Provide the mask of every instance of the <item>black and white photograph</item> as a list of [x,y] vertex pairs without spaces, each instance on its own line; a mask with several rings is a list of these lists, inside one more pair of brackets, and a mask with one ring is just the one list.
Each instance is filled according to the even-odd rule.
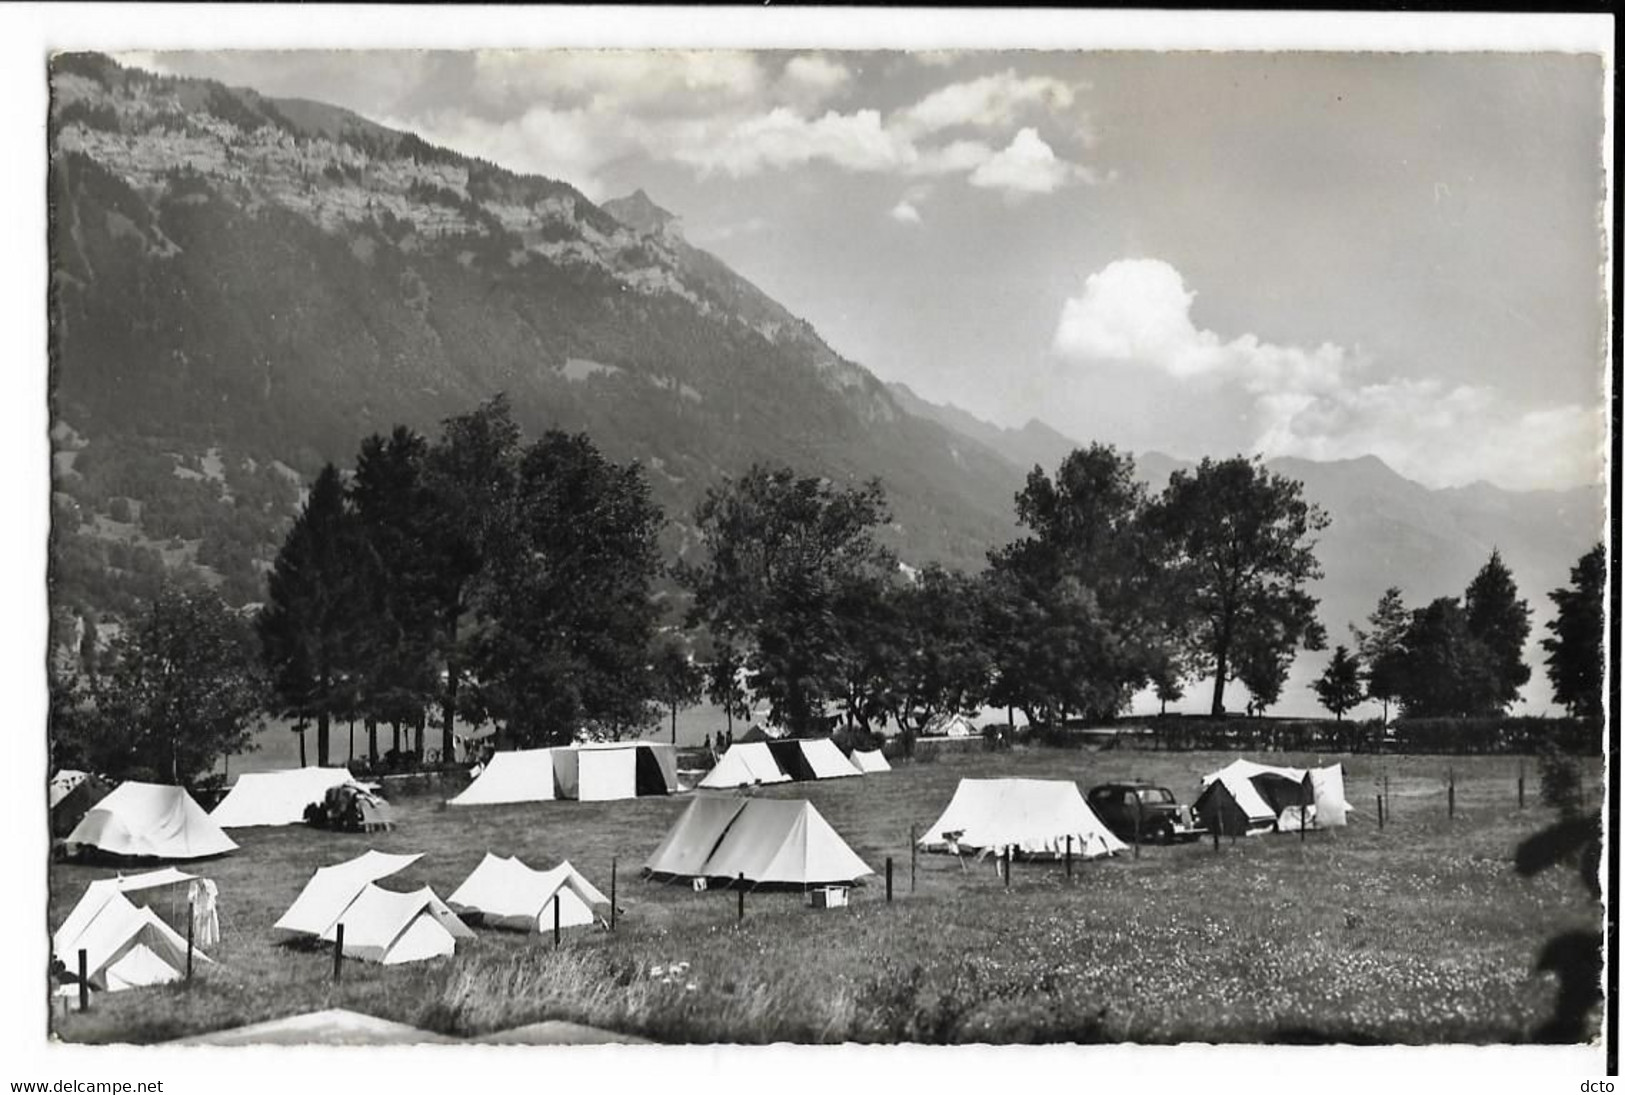
[[13,601],[33,615],[7,631],[17,741],[11,860],[33,890],[11,914],[10,1090],[159,1093],[381,1083],[427,1091],[479,1069],[493,1085],[671,1076],[681,1089],[782,1069],[793,1086],[922,1083],[1151,1082],[1163,1065],[1191,1083],[1221,1067],[1337,1091],[1404,1077],[1483,1090],[1564,1090],[1617,1073],[1608,911],[1618,690],[1612,659],[1614,371],[1613,17],[1212,13],[199,7],[98,24],[87,8],[15,48],[12,205],[31,214],[13,275]]

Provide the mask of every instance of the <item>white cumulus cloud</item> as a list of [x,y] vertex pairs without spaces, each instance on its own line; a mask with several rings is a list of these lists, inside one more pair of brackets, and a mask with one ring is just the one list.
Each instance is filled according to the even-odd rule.
[[1070,110],[1075,104],[1075,91],[1071,85],[1047,76],[1018,76],[1012,69],[1000,73],[942,87],[928,94],[912,106],[901,112],[900,121],[927,133],[960,126],[999,128],[1011,125],[1025,112],[1035,109],[1051,114]]
[[[1463,485],[1482,479],[1513,489],[1557,488],[1592,481],[1600,464],[1601,422],[1598,411],[1574,405],[1538,408],[1516,407],[1497,390],[1477,385],[1447,385],[1433,378],[1371,377],[1372,366],[1330,342],[1313,348],[1271,344],[1250,333],[1228,339],[1196,325],[1190,313],[1195,297],[1176,268],[1155,258],[1117,260],[1087,279],[1081,294],[1064,304],[1052,345],[1059,358],[1075,363],[1143,368],[1185,384],[1186,413],[1199,418],[1224,394],[1245,401],[1253,451],[1266,457],[1289,455],[1324,460],[1376,455],[1404,475],[1431,486]],[[1172,416],[1180,410],[1162,405],[1157,413]]]
[[1032,127],[1020,129],[1007,147],[976,167],[968,179],[973,186],[999,190],[1011,196],[1052,193],[1076,179],[1089,177],[1085,170],[1058,157]]
[[921,224],[921,216],[915,205],[907,199],[902,199],[890,211],[888,215],[893,219],[902,223],[913,224]]

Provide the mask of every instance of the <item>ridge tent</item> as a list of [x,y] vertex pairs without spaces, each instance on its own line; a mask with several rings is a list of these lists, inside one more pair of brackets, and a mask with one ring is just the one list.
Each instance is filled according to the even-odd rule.
[[793,781],[807,781],[819,778],[815,769],[809,761],[799,740],[783,740],[765,743],[774,761],[783,773]]
[[817,779],[839,778],[864,774],[862,770],[846,757],[829,738],[816,738],[797,741],[808,765]]
[[461,916],[478,916],[484,925],[526,931],[546,931],[552,923],[552,902],[558,898],[560,927],[591,925],[597,919],[592,906],[608,904],[608,898],[567,861],[548,871],[532,869],[515,857],[504,858],[489,854],[447,899],[447,904]]
[[325,942],[336,942],[338,926],[344,927],[343,954],[347,957],[384,964],[397,964],[454,954],[457,939],[473,939],[474,933],[426,886],[408,893],[385,890],[369,882],[319,938]]
[[789,781],[791,777],[782,770],[767,742],[745,742],[735,744],[723,753],[715,766],[699,783],[700,788],[714,789],[753,785],[759,783],[776,783]]
[[703,877],[705,864],[735,818],[744,807],[746,800],[729,795],[700,794],[696,795],[645,863],[645,871],[650,875],[674,877]]
[[582,744],[558,753],[569,752],[577,770],[575,793],[571,796],[583,801],[601,801],[670,794],[677,791],[677,751],[675,745],[649,742],[607,742]]
[[304,935],[319,936],[332,925],[365,887],[375,881],[398,872],[421,858],[421,854],[391,854],[370,850],[359,857],[318,869],[289,908],[275,924],[275,928]]
[[1028,856],[1058,856],[1063,855],[1070,835],[1072,855],[1088,859],[1124,850],[1128,846],[1111,833],[1085,801],[1075,782],[1066,780],[1010,779],[961,779],[946,810],[918,841],[920,847],[935,851],[993,851],[1012,846]]
[[201,858],[231,852],[238,847],[182,787],[126,781],[89,810],[65,840],[69,854],[92,850],[115,856],[176,860]]
[[297,824],[304,820],[306,806],[322,802],[329,788],[354,782],[347,768],[310,767],[274,772],[240,775],[231,790],[208,816],[222,828]]
[[853,763],[864,775],[890,771],[893,769],[880,749],[868,751],[854,750],[850,758]]
[[969,718],[959,713],[943,713],[929,720],[922,729],[920,737],[938,737],[943,736],[959,738],[978,736],[979,732]]
[[1311,828],[1343,826],[1349,809],[1344,797],[1341,764],[1317,769],[1302,769],[1263,765],[1241,758],[1217,772],[1202,778],[1203,788],[1192,807],[1204,824],[1223,833],[1240,833],[1270,827],[1294,831],[1306,822]]
[[733,800],[711,796],[697,797],[645,865],[649,874],[734,880],[741,878],[754,885],[810,886],[853,883],[859,877],[874,874],[809,802],[798,800],[751,799]]
[[169,923],[148,906],[136,906],[126,895],[186,885],[201,898],[206,887],[210,897],[193,906],[198,944],[193,951],[194,961],[211,962],[198,946],[218,939],[218,921],[212,898],[212,883],[172,868],[93,881],[52,937],[52,954],[76,978],[79,949],[87,951],[87,976],[93,987],[109,991],[177,980],[185,974],[186,942]]
[[554,756],[555,749],[533,749],[497,752],[492,756],[479,776],[459,794],[448,801],[448,805],[486,805],[554,800],[560,796]]
[[87,812],[101,801],[114,789],[113,785],[95,775],[78,770],[64,769],[52,776],[48,785],[48,797],[51,837],[65,838],[79,823]]
[[[86,952],[87,981],[91,986],[108,992],[175,981],[183,978],[187,960],[187,943],[150,908],[136,906],[118,890],[112,891],[74,937],[64,940],[65,945],[53,949],[73,977],[77,979],[77,954],[80,949]],[[211,960],[194,948],[192,960],[210,964]],[[74,992],[72,985],[64,985],[58,992]]]

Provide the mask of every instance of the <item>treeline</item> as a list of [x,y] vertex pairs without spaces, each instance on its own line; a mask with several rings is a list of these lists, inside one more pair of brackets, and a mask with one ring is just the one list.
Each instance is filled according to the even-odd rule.
[[[911,743],[937,716],[995,706],[1017,709],[1038,729],[1118,716],[1143,688],[1172,701],[1193,681],[1212,679],[1211,713],[1225,714],[1226,685],[1239,680],[1257,713],[1275,702],[1297,650],[1325,645],[1308,584],[1321,575],[1313,548],[1329,517],[1303,499],[1301,485],[1240,456],[1177,472],[1155,497],[1136,477],[1132,458],[1104,445],[1073,451],[1051,475],[1036,467],[1013,500],[1023,535],[976,573],[904,566],[877,536],[893,520],[879,481],[846,486],[784,467],[757,466],[710,489],[690,517],[699,543],[684,562],[663,565],[658,544],[664,521],[639,464],[608,461],[586,435],[551,431],[527,442],[502,396],[446,422],[433,441],[405,427],[363,441],[350,476],[328,464],[317,477],[275,560],[262,609],[246,624],[204,593],[168,590],[108,652],[96,652],[54,691],[53,744],[60,758],[166,767],[184,781],[243,744],[261,712],[315,728],[315,763],[327,764],[333,722],[361,721],[374,758],[384,729],[396,748],[423,758],[434,728],[449,759],[457,725],[495,724],[505,748],[634,735],[706,695],[732,720],[766,707],[769,720],[804,735],[842,723]],[[1529,611],[1497,554],[1464,593],[1408,612],[1397,589],[1387,593],[1351,652],[1340,646],[1321,685],[1327,707],[1339,716],[1365,696],[1398,703],[1408,716],[1500,715],[1530,676],[1521,659]],[[1600,652],[1601,547],[1581,561],[1548,642],[1554,681]],[[1580,717],[1600,710],[1600,678],[1564,677],[1558,695]],[[150,667],[190,665],[187,696],[172,696]],[[165,651],[181,634],[242,635],[252,639]]]

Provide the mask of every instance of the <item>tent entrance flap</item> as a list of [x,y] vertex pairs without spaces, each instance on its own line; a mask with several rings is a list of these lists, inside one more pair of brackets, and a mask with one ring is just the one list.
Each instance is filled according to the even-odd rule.
[[668,793],[667,781],[661,765],[653,750],[642,748],[636,749],[635,792],[638,797],[645,796],[664,795]]

